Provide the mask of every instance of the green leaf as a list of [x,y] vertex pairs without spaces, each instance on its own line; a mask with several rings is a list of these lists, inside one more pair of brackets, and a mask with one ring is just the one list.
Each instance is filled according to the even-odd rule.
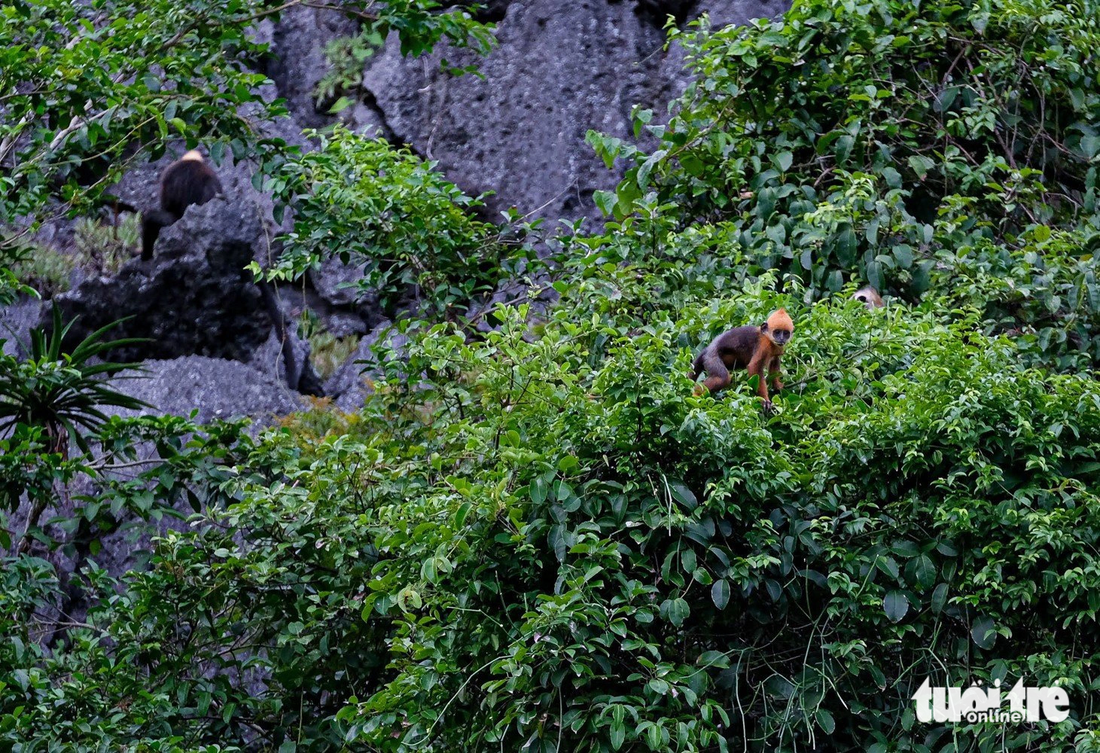
[[711,588],[711,598],[714,604],[719,610],[723,610],[729,602],[731,593],[729,583],[724,579],[719,579],[714,582]]
[[987,650],[992,648],[997,638],[996,626],[993,620],[988,617],[983,617],[974,621],[971,631],[972,640],[978,647]]
[[896,623],[905,617],[909,609],[909,602],[907,597],[903,592],[894,590],[886,594],[883,604],[886,615],[891,621]]
[[680,627],[684,622],[690,613],[690,608],[686,600],[682,598],[675,598],[663,602],[661,606],[662,615],[675,627]]
[[931,608],[934,613],[939,614],[943,610],[947,600],[949,591],[947,583],[941,583],[936,586],[931,598]]
[[923,181],[935,165],[935,162],[929,158],[919,155],[914,155],[908,158],[908,163],[910,167],[915,173],[919,180]]
[[542,504],[547,498],[549,490],[549,480],[545,474],[534,479],[531,483],[529,489],[529,493],[532,500],[535,504]]
[[917,583],[922,588],[930,588],[935,582],[937,571],[931,559],[926,555],[922,555],[911,561]]
[[688,510],[694,510],[698,505],[698,501],[695,495],[683,482],[677,481],[670,481],[669,486],[673,498]]
[[1087,134],[1081,138],[1081,149],[1086,159],[1091,160],[1100,154],[1100,134]]

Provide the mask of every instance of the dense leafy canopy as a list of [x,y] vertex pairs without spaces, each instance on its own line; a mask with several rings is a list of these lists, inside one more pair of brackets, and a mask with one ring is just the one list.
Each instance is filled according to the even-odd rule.
[[1097,200],[1100,147],[1100,64],[1094,51],[1100,30],[1100,6],[1091,0],[1064,3],[1026,2],[798,2],[780,21],[759,23],[751,31],[729,28],[703,35],[674,33],[692,52],[690,67],[698,77],[667,124],[652,126],[652,112],[636,112],[636,132],[648,129],[660,142],[652,152],[593,133],[589,139],[607,160],[626,159],[632,166],[616,192],[597,196],[601,205],[621,218],[632,214],[640,201],[672,229],[706,227],[720,276],[742,280],[774,268],[805,280],[810,298],[837,291],[849,280],[863,281],[910,299],[929,291],[985,306],[990,327],[1012,328],[1016,322],[1042,339],[1038,351],[1062,366],[1082,367],[1100,356],[1096,333],[1100,304],[1096,262],[1100,239]]
[[276,266],[267,273],[269,277],[295,279],[326,257],[363,266],[363,276],[358,282],[361,291],[378,291],[391,316],[403,304],[414,302],[423,315],[446,312],[452,307],[463,307],[488,291],[512,268],[505,253],[506,244],[495,226],[475,218],[472,213],[482,203],[463,194],[460,189],[406,149],[397,149],[382,139],[368,139],[338,127],[330,134],[319,137],[319,148],[286,165],[268,186],[294,213],[294,230],[283,238],[283,248]]
[[442,12],[439,0],[337,0],[333,3],[266,0],[95,0],[89,3],[66,0],[13,0],[0,5],[0,167],[0,227],[25,217],[41,218],[45,210],[87,209],[103,199],[103,194],[135,161],[162,156],[171,139],[183,139],[191,149],[201,140],[218,164],[230,153],[235,159],[255,159],[262,175],[298,153],[280,138],[265,136],[264,123],[286,113],[284,102],[264,95],[269,79],[260,72],[269,47],[258,40],[254,25],[300,5],[346,14],[363,24],[364,32],[381,38],[391,30],[398,35],[403,53],[419,55],[440,41],[484,51],[492,44],[489,29],[460,7]]
[[[1099,747],[1100,399],[1096,270],[1100,21],[1094,3],[800,0],[784,19],[743,29],[679,32],[698,78],[663,126],[651,126],[654,152],[592,134],[598,152],[631,165],[622,185],[599,200],[614,216],[603,234],[550,239],[557,305],[536,315],[527,305],[494,309],[494,330],[474,336],[459,322],[410,317],[399,323],[405,345],[377,347],[373,394],[354,415],[321,406],[251,440],[238,425],[198,428],[178,419],[111,420],[91,438],[121,458],[138,439],[155,443],[161,464],[120,484],[95,461],[42,452],[41,428],[21,424],[0,456],[8,504],[82,475],[104,486],[86,500],[78,544],[123,516],[186,498],[202,510],[187,528],[165,534],[145,567],[114,581],[92,564],[82,574],[89,615],[54,642],[52,613],[66,589],[42,558],[8,557],[0,583],[0,740],[25,751],[50,748],[397,750],[1094,750]],[[464,212],[473,204],[410,155],[336,131],[314,156],[274,173],[268,187],[303,212],[284,261],[291,270],[343,249],[390,265],[391,281],[417,284],[445,306],[489,279],[476,263],[490,230]],[[693,397],[687,371],[695,350],[729,325],[758,322],[780,305],[796,320],[776,416],[765,416],[742,378],[720,397]],[[926,677],[943,686],[1000,680],[1067,688],[1071,715],[1061,724],[919,724],[910,697]],[[868,311],[845,294],[868,278],[896,296],[886,310]],[[510,264],[507,247],[493,246],[490,267]],[[361,223],[378,206],[386,221]]]

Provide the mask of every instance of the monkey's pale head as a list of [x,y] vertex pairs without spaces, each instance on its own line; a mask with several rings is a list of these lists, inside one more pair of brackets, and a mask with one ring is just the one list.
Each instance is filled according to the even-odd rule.
[[762,333],[772,342],[777,346],[781,348],[789,342],[793,332],[793,322],[785,310],[782,308],[771,313],[766,322],[761,328]]
[[180,159],[182,161],[194,161],[203,162],[204,159],[201,153],[197,150],[189,150],[182,155]]
[[855,293],[852,297],[856,300],[862,302],[868,309],[881,308],[885,305],[877,290],[871,286],[866,286]]

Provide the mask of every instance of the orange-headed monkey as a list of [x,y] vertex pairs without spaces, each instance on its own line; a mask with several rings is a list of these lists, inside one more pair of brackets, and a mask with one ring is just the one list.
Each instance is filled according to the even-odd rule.
[[785,310],[781,308],[771,313],[764,325],[738,327],[725,332],[714,339],[694,361],[691,379],[696,379],[705,371],[707,378],[702,385],[696,387],[696,393],[701,395],[703,387],[713,393],[730,386],[730,369],[747,369],[750,375],[758,375],[758,394],[763,399],[765,408],[769,412],[772,408],[764,373],[765,368],[772,380],[772,391],[782,390],[780,379],[781,357],[793,331],[793,322]]

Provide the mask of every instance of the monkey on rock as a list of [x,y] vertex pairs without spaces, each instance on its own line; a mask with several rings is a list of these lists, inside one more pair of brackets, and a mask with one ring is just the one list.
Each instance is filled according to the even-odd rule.
[[766,369],[772,381],[772,391],[782,390],[780,379],[781,355],[793,332],[793,322],[785,310],[781,308],[771,313],[763,325],[738,327],[725,332],[714,339],[695,360],[691,374],[693,381],[704,372],[708,375],[703,383],[695,388],[696,394],[702,394],[704,389],[712,393],[726,388],[731,382],[730,371],[734,369],[746,369],[750,375],[757,375],[759,379],[757,390],[767,412],[773,410],[764,373]]
[[201,205],[209,201],[223,190],[215,172],[205,162],[200,152],[196,150],[190,150],[166,168],[161,177],[160,188],[161,209],[145,212],[142,218],[142,260],[152,259],[154,246],[161,230],[179,220],[189,205]]

